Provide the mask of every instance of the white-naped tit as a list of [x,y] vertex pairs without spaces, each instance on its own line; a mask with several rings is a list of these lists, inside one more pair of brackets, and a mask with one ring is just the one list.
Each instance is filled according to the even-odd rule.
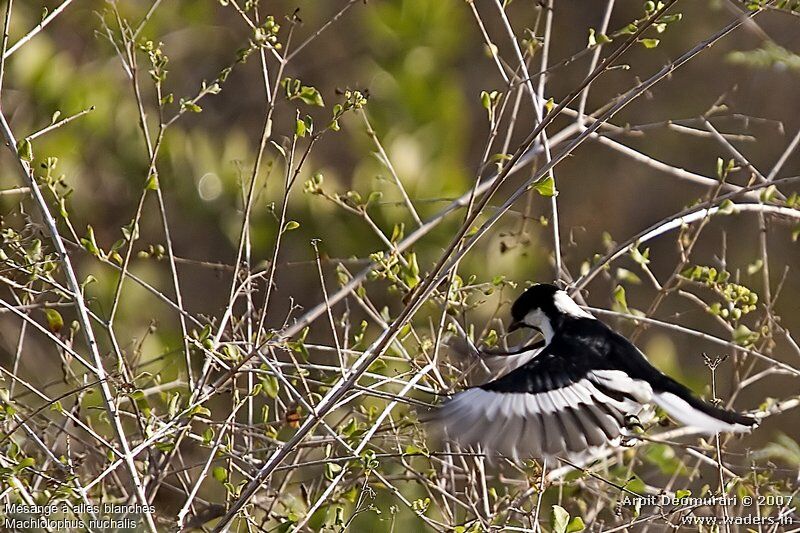
[[513,321],[508,329],[531,328],[540,331],[545,340],[531,349],[532,353],[522,357],[516,352],[515,359],[524,363],[489,382],[457,393],[440,407],[434,417],[444,436],[457,442],[463,447],[478,447],[488,454],[498,453],[513,458],[575,457],[605,445],[616,445],[627,434],[631,419],[647,404],[658,405],[674,420],[708,434],[720,432],[747,432],[757,425],[756,418],[715,406],[696,397],[688,388],[656,369],[632,343],[576,304],[566,292],[551,284],[536,284],[527,289],[513,304],[511,311]]

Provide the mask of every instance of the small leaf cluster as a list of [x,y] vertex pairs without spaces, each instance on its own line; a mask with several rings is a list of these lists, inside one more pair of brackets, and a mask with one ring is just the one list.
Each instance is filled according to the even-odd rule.
[[16,442],[11,441],[5,453],[6,458],[14,465],[4,467],[0,467],[0,480],[4,486],[14,486],[19,483],[19,479],[15,479],[17,475],[26,469],[35,466],[36,462],[35,458],[27,456]]
[[[48,251],[40,236],[36,234],[21,233],[9,226],[0,229],[0,259],[7,271],[5,275],[21,285],[31,287],[38,281],[48,286],[59,266],[57,254]],[[20,298],[23,303],[30,303],[33,299],[36,292],[20,291]]]
[[146,40],[138,45],[139,50],[146,54],[150,62],[151,67],[148,72],[155,83],[160,85],[166,80],[168,72],[166,68],[170,58],[162,51],[163,43],[160,42],[156,43],[151,40]]
[[775,1],[761,0],[746,0],[745,3],[746,8],[751,11],[756,11],[770,6],[773,9],[787,11],[793,13],[800,13],[800,0],[779,0]]
[[257,44],[262,45],[268,44],[277,50],[281,50],[282,46],[278,41],[278,34],[280,30],[280,25],[276,23],[273,16],[268,16],[263,24],[255,28],[254,33],[254,40]]
[[574,533],[582,531],[585,529],[585,525],[581,517],[576,516],[570,520],[570,515],[568,511],[559,505],[552,505],[552,512],[553,515],[552,520],[553,527],[552,531],[555,533]]
[[785,10],[793,12],[800,13],[800,0],[778,0],[774,5],[775,9]]
[[366,94],[361,92],[362,91],[348,89],[344,91],[344,102],[335,104],[333,110],[333,115],[330,128],[335,131],[340,131],[339,119],[345,114],[350,111],[362,109],[368,102]]
[[299,355],[304,362],[308,362],[310,357],[309,352],[305,344],[310,328],[304,328],[296,339],[286,342],[286,346],[288,350]]
[[377,265],[370,272],[368,278],[372,280],[385,279],[392,283],[396,288],[411,289],[420,283],[420,271],[415,252],[406,252],[403,256],[406,261],[400,261],[400,256],[396,253],[387,253],[383,251],[379,251],[370,255],[370,259]]
[[[312,177],[305,181],[303,189],[304,193],[320,196],[328,200],[352,213],[365,216],[369,207],[380,201],[383,195],[381,191],[372,191],[366,198],[360,193],[354,190],[350,190],[343,194],[337,193],[329,194],[322,187],[324,180],[323,174],[319,173],[315,173]],[[402,237],[403,229],[403,224],[394,227],[391,241],[396,242]]]
[[68,221],[69,216],[66,204],[67,199],[72,195],[73,190],[66,182],[64,174],[57,174],[56,169],[58,162],[58,158],[54,157],[48,157],[41,163],[40,167],[44,170],[43,174],[37,176],[37,181],[40,186],[44,187],[50,192],[54,199],[56,208],[64,221]]
[[485,91],[481,91],[480,96],[482,106],[487,112],[490,124],[494,124],[496,117],[496,109],[502,98],[502,93],[498,91],[494,90],[489,92]]
[[303,191],[308,194],[320,195],[324,194],[322,187],[324,177],[322,173],[318,172],[314,174],[307,180],[304,183]]
[[124,261],[119,252],[126,244],[139,238],[139,227],[137,221],[133,220],[130,223],[120,228],[123,237],[114,242],[108,251],[104,251],[98,244],[93,227],[87,224],[87,232],[86,236],[80,238],[80,243],[88,253],[96,257],[110,261],[122,266]]
[[[627,24],[620,29],[609,34],[599,33],[593,28],[589,29],[588,47],[592,47],[611,42],[615,39],[625,35],[631,35],[637,32],[640,25],[647,20],[657,11],[664,7],[664,3],[660,1],[656,2],[649,0],[643,4],[644,12],[643,16]],[[683,18],[681,13],[662,14],[652,26],[655,31],[660,34],[665,32],[670,24],[680,21]],[[660,44],[660,40],[656,38],[642,38],[637,41],[644,47],[650,49],[655,48]]]
[[303,84],[300,79],[295,79],[290,77],[286,77],[281,81],[281,85],[284,90],[284,94],[287,99],[291,101],[299,100],[308,105],[315,106],[324,107],[324,101],[320,92],[313,86]]
[[724,302],[716,302],[708,307],[708,311],[712,314],[727,320],[737,321],[743,316],[755,310],[758,299],[757,293],[743,285],[729,282],[730,273],[724,270],[720,271],[713,267],[696,265],[690,267],[681,273],[684,278],[701,283],[711,289],[723,298]]
[[166,251],[164,246],[160,244],[152,245],[151,243],[146,250],[142,250],[138,252],[137,256],[142,259],[152,258],[159,261],[164,259],[166,255]]

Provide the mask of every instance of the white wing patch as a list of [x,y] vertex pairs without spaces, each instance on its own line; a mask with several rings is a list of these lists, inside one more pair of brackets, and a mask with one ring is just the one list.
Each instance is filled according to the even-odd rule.
[[713,434],[719,432],[748,432],[752,430],[752,427],[747,426],[735,423],[728,423],[713,417],[693,407],[683,399],[672,393],[668,392],[656,393],[653,399],[655,403],[670,415],[674,419],[685,425],[699,429],[709,434]]
[[638,403],[647,403],[651,401],[653,395],[653,391],[649,383],[644,381],[631,378],[628,374],[620,370],[594,370],[589,373],[589,379],[600,386],[616,391],[625,395],[633,397]]
[[641,406],[633,402],[620,402],[604,394],[586,378],[566,387],[540,393],[502,393],[475,388],[459,393],[439,410],[436,417],[444,438],[455,441],[463,447],[479,448],[491,456],[496,452],[514,459],[549,456],[574,456],[618,440],[623,433],[625,415],[635,413]]

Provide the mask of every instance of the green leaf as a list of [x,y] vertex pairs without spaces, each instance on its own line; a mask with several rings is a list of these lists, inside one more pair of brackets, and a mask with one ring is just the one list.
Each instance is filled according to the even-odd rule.
[[159,187],[159,182],[157,174],[154,172],[149,175],[145,184],[145,190],[157,190]]
[[315,106],[324,107],[324,102],[322,96],[316,88],[309,86],[303,86],[300,91],[298,97],[306,104]]
[[121,227],[121,231],[126,241],[136,240],[139,236],[139,227],[137,221],[134,219],[127,225]]
[[493,154],[490,158],[490,161],[494,163],[503,163],[512,159],[512,157],[510,154],[502,153],[495,153],[497,154]]
[[542,196],[547,197],[554,197],[558,195],[558,192],[555,186],[555,181],[552,175],[549,175],[537,181],[533,184],[533,188]]
[[223,483],[227,481],[228,477],[228,473],[225,468],[221,466],[213,467],[212,475],[217,482]]
[[172,451],[175,447],[175,442],[171,441],[161,441],[155,443],[155,448],[164,453],[168,453]]
[[181,109],[189,112],[198,113],[202,112],[202,108],[194,102],[188,101],[181,101]]
[[170,417],[174,417],[177,413],[178,409],[178,405],[180,400],[180,394],[181,393],[177,392],[171,395],[170,395],[169,399],[167,403],[167,411]]
[[613,42],[613,39],[607,35],[603,33],[601,33],[596,35],[596,40],[598,44],[603,44]]
[[736,329],[732,333],[732,338],[735,343],[742,346],[748,346],[753,344],[757,339],[759,335],[748,328],[748,327],[743,324],[739,324]]
[[26,457],[19,462],[17,466],[17,469],[23,469],[29,467],[31,467],[35,465],[35,459],[32,457]]
[[653,444],[645,448],[644,455],[645,460],[649,463],[657,466],[662,473],[668,475],[673,475],[677,472],[685,472],[686,468],[677,456],[675,452],[671,447],[664,444]]
[[293,220],[287,221],[284,227],[283,232],[286,232],[291,231],[300,227],[299,223]]
[[350,418],[348,422],[341,430],[341,434],[346,437],[353,436],[358,430],[358,424],[355,418]]
[[553,515],[552,522],[552,529],[553,533],[566,533],[569,522],[569,513],[562,507],[558,505],[553,505],[552,508]]
[[585,525],[581,517],[574,517],[569,523],[566,529],[566,533],[574,533],[582,531],[585,529]]
[[404,273],[404,280],[407,285],[412,288],[419,284],[420,279],[419,275],[420,271],[415,252],[412,252],[407,255],[408,267]]
[[659,22],[662,23],[667,24],[675,22],[682,20],[682,13],[675,13],[673,14],[662,15],[659,19]]
[[90,224],[87,227],[87,237],[80,239],[81,243],[89,253],[95,256],[100,256],[101,252],[99,247],[97,244],[93,228]]
[[613,293],[616,306],[623,311],[627,313],[629,310],[628,305],[626,299],[626,293],[624,287],[618,284]]
[[146,395],[143,390],[140,389],[136,389],[128,395],[130,398],[136,401],[146,398]]
[[649,257],[650,249],[646,248],[644,252],[639,252],[638,246],[631,247],[631,257],[636,263],[644,266],[650,262]]
[[490,94],[486,91],[481,91],[480,95],[482,107],[487,110],[487,111],[491,109],[492,104]]
[[777,189],[775,185],[771,185],[761,191],[760,198],[762,202],[770,202],[774,199]]
[[632,284],[641,284],[641,280],[639,276],[627,269],[619,267],[616,271],[616,277],[618,280]]
[[263,388],[264,393],[269,397],[274,399],[278,397],[279,389],[279,385],[278,380],[274,375],[269,375],[264,377],[261,381]]
[[427,457],[428,453],[424,450],[417,446],[412,444],[410,444],[405,447],[404,455],[409,456],[423,455]]
[[725,175],[724,170],[724,161],[722,158],[718,157],[716,161],[716,174],[719,180],[723,179]]
[[650,49],[656,48],[660,43],[660,39],[650,38],[646,38],[644,39],[640,39],[639,41],[645,48]]
[[188,414],[189,417],[200,415],[205,416],[210,416],[211,412],[208,408],[201,406],[198,405],[191,409],[189,413]]
[[18,141],[17,145],[17,149],[20,159],[30,163],[34,158],[33,152],[32,145],[29,139],[25,138]]
[[299,119],[296,122],[295,131],[295,135],[298,137],[305,137],[307,130],[306,123]]
[[48,325],[49,331],[53,333],[59,333],[64,326],[64,322],[63,318],[60,313],[56,310],[51,308],[46,308],[44,311]]
[[325,477],[329,480],[333,480],[343,469],[341,465],[337,463],[327,463],[325,467]]
[[731,200],[727,199],[720,204],[717,213],[723,215],[731,215],[734,211],[734,204]]
[[393,243],[395,243],[402,239],[404,235],[404,223],[395,224],[392,233],[390,240]]
[[759,258],[753,263],[749,265],[748,264],[747,271],[748,275],[752,275],[758,273],[763,267],[763,259]]

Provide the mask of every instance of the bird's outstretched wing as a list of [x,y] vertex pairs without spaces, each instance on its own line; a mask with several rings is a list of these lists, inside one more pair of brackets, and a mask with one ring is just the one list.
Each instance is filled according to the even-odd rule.
[[511,457],[573,456],[617,440],[623,435],[627,416],[638,414],[645,403],[656,403],[677,420],[712,433],[718,431],[745,431],[756,422],[751,418],[715,407],[694,397],[689,390],[655,369],[631,343],[596,320],[586,320],[572,331],[559,335],[537,355],[522,366],[491,382],[459,393],[441,407],[435,417],[445,436],[467,447],[479,447],[488,453],[498,452]]
[[652,391],[627,378],[620,372],[594,370],[590,364],[582,364],[579,358],[563,358],[553,352],[552,346],[548,346],[545,350],[523,366],[492,382],[466,390],[456,395],[437,412],[436,416],[445,436],[466,447],[479,447],[489,454],[496,451],[511,457],[536,457],[577,454],[619,438],[625,425],[625,416],[638,412],[642,404],[650,400]]

